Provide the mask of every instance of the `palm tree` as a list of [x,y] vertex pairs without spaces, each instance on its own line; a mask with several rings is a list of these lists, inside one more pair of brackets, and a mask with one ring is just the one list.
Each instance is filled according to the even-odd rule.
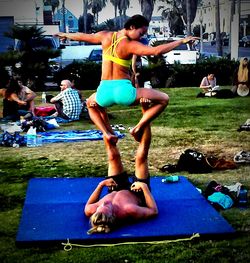
[[119,13],[120,17],[120,28],[122,28],[123,24],[124,21],[123,21],[126,16],[126,11],[129,7],[130,5],[130,1],[128,0],[120,0],[118,4]]
[[92,12],[94,15],[94,19],[96,23],[97,25],[98,23],[98,15],[101,10],[106,6],[107,0],[93,0],[92,3]]
[[190,0],[186,0],[186,6],[185,4],[186,10],[186,23],[187,31],[187,35],[191,35],[191,5]]
[[158,10],[162,10],[162,17],[168,20],[170,31],[172,34],[173,35],[179,35],[183,34],[184,28],[183,16],[183,12],[182,8],[181,3],[182,0],[175,0],[177,1],[171,0],[159,0],[164,3],[166,4],[161,6],[160,7],[159,5]]
[[151,21],[152,15],[154,8],[155,0],[139,0],[140,6],[141,4],[141,9],[142,15],[146,18],[147,18],[148,21]]
[[46,32],[42,30],[42,27],[36,27],[36,25],[32,26],[26,26],[14,25],[8,33],[7,31],[4,35],[10,38],[20,40],[22,44],[22,51],[13,51],[13,54],[9,53],[10,59],[19,59],[15,62],[21,62],[21,69],[16,69],[18,74],[20,74],[24,81],[30,78],[34,78],[36,75],[36,80],[37,86],[41,85],[41,88],[49,70],[49,63],[48,65],[49,58],[53,58],[57,57],[61,54],[61,50],[49,49],[45,47],[41,48],[37,48],[31,45],[34,40],[37,44],[44,38],[43,33]]
[[110,0],[111,3],[114,7],[115,18],[114,19],[114,23],[115,29],[117,27],[116,23],[117,13],[119,2],[121,0]]
[[60,3],[60,1],[58,0],[43,0],[44,5],[48,5],[52,6],[52,12],[53,16],[55,12],[56,7],[57,9]]
[[[178,28],[182,27],[180,24],[181,22],[179,18],[181,18],[183,22],[181,23],[185,23],[187,28],[187,34],[191,34],[191,25],[193,22],[195,18],[197,9],[198,1],[200,0],[159,0],[169,5],[166,9],[166,5],[160,6],[159,9],[163,9],[163,13],[164,17],[168,18],[171,17],[169,20],[170,26],[170,28]],[[173,6],[170,9],[169,6]]]
[[221,35],[220,28],[220,11],[219,0],[215,0],[215,11],[216,33],[216,46],[217,52],[219,56],[222,56],[223,52],[222,47]]
[[87,15],[88,11],[91,7],[92,5],[92,1],[90,0],[83,0],[83,9],[84,25],[84,31],[86,34],[87,30]]

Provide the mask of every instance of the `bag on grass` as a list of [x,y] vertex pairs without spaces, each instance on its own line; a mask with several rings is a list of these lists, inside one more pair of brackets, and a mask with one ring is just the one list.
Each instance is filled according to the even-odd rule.
[[178,161],[177,165],[177,169],[180,171],[187,171],[190,173],[208,173],[212,172],[212,168],[208,163],[205,157],[202,153],[192,149],[187,149],[181,155]]
[[26,145],[25,138],[24,136],[20,135],[20,133],[18,132],[14,132],[14,134],[8,133],[10,132],[5,131],[0,137],[0,145],[3,146],[9,147],[13,147],[15,144],[19,146],[23,146]]

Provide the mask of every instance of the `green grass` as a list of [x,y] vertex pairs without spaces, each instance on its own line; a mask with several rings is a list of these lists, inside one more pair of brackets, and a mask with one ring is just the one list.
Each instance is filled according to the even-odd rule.
[[[237,235],[232,238],[211,239],[207,240],[200,238],[190,241],[161,244],[135,244],[112,247],[90,248],[74,248],[69,252],[65,252],[60,244],[56,246],[45,248],[31,248],[23,249],[15,247],[15,239],[21,215],[27,187],[28,179],[35,177],[79,177],[102,176],[107,175],[107,159],[102,140],[78,143],[61,143],[45,145],[35,149],[24,147],[18,149],[14,148],[1,147],[0,164],[0,203],[1,207],[0,216],[0,243],[1,249],[0,256],[1,262],[121,262],[239,262],[250,262],[250,245],[250,212],[249,205],[245,210],[236,207],[220,212],[237,231]],[[196,98],[199,88],[172,88],[163,90],[170,95],[170,103],[166,110],[153,122],[152,127],[153,138],[149,154],[149,163],[150,173],[154,175],[167,175],[159,170],[164,164],[176,162],[183,151],[188,148],[194,148],[204,153],[231,160],[236,153],[241,150],[249,150],[250,144],[250,136],[248,131],[237,132],[238,127],[249,118],[249,109],[250,97],[227,99],[205,98]],[[216,171],[210,174],[194,174],[182,173],[196,186],[204,190],[208,182],[214,180],[227,185],[240,182],[250,189],[249,166],[241,165],[234,170]],[[108,110],[113,125],[121,123],[127,128],[135,125],[141,115],[140,107],[124,107],[114,106]],[[126,130],[126,136],[118,144],[125,167],[129,173],[134,171],[134,160],[137,144]],[[80,121],[61,125],[60,129],[94,129],[95,127],[91,122],[82,118]],[[89,96],[93,91],[83,91],[85,97]],[[39,94],[36,104],[38,105],[41,100],[41,94]]]

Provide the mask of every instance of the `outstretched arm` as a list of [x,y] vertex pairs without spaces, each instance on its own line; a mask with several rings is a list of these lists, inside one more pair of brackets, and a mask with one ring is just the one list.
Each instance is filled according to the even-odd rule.
[[105,33],[104,31],[100,31],[100,32],[93,34],[88,34],[79,32],[75,33],[66,33],[60,32],[55,34],[54,36],[58,37],[63,40],[69,39],[72,40],[77,41],[81,41],[90,43],[95,44],[100,44]]
[[181,39],[168,43],[159,45],[154,47],[150,46],[143,45],[143,44],[137,41],[129,41],[129,44],[127,49],[130,54],[133,54],[141,56],[148,56],[152,55],[155,56],[163,54],[168,52],[181,45],[182,44],[191,43],[198,39],[200,39],[196,37],[188,36],[187,38]]

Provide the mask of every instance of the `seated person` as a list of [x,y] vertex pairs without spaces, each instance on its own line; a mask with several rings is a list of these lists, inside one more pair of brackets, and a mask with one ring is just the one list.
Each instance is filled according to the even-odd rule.
[[206,94],[207,93],[213,91],[215,91],[218,86],[216,84],[216,78],[214,74],[215,73],[209,72],[211,73],[208,73],[206,77],[203,78],[201,82],[200,87],[202,90],[202,92]]
[[52,116],[56,116],[69,120],[79,120],[82,108],[82,104],[77,90],[72,88],[71,86],[71,82],[68,80],[62,80],[61,83],[60,88],[61,86],[61,92],[56,96],[50,99],[50,102],[54,104],[57,112]]
[[11,79],[5,88],[0,89],[0,94],[3,98],[3,120],[10,121],[16,121],[20,119],[20,116],[25,116],[28,112],[23,110],[19,110],[19,106],[26,106],[27,102],[19,99],[17,94],[19,93],[21,88],[20,87],[17,81],[18,80]]
[[26,86],[24,86],[21,79],[19,78],[17,78],[18,83],[21,89],[19,93],[18,94],[19,99],[27,102],[27,105],[23,106],[23,105],[18,108],[25,110],[32,112],[33,115],[35,115],[35,105],[34,100],[37,95],[36,94],[36,93]]
[[249,63],[248,58],[245,57],[240,60],[240,64],[239,66],[234,73],[233,80],[233,86],[231,90],[234,94],[235,94],[239,93],[238,89],[247,91],[246,92],[246,94],[249,94],[250,84],[250,72],[249,67],[248,69]]
[[[86,216],[90,217],[91,229],[87,232],[90,234],[96,232],[103,232],[107,233],[111,231],[111,229],[125,223],[133,222],[139,220],[146,219],[158,215],[158,209],[155,201],[150,191],[149,180],[149,175],[147,159],[151,138],[151,130],[149,124],[143,131],[142,137],[137,151],[135,165],[135,179],[133,183],[129,182],[127,174],[124,172],[122,163],[120,158],[120,154],[116,144],[112,144],[109,140],[104,137],[105,145],[107,150],[109,163],[108,178],[98,184],[96,188],[87,201],[84,212]],[[105,186],[110,190],[104,197],[100,198],[102,190]]]

